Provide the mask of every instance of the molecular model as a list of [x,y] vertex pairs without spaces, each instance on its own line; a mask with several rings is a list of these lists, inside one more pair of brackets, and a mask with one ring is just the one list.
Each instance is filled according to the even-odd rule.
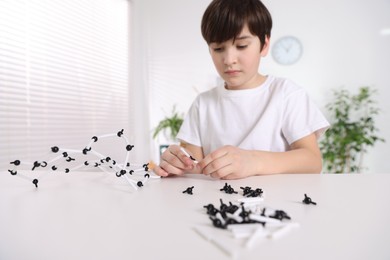
[[[19,176],[32,182],[38,188],[38,178],[31,178],[28,176],[17,171],[17,168],[23,165],[28,165],[32,167],[30,171],[34,171],[39,168],[49,169],[53,172],[58,172],[62,171],[68,173],[82,168],[93,167],[100,169],[100,170],[109,174],[115,174],[115,176],[123,178],[136,190],[140,187],[144,186],[150,178],[161,178],[150,171],[154,168],[153,162],[138,164],[130,163],[129,158],[130,152],[134,147],[123,134],[123,128],[120,132],[92,137],[90,142],[82,149],[78,150],[67,149],[63,149],[56,146],[51,147],[51,154],[58,155],[49,160],[36,161],[32,162],[24,162],[17,160],[9,163],[15,166],[7,171],[12,175]],[[123,163],[119,163],[111,157],[102,154],[92,148],[92,144],[97,142],[102,139],[115,137],[120,138],[125,141],[124,150],[126,153],[125,159]],[[82,159],[78,157],[87,157],[87,155],[91,155],[95,158],[92,160],[82,160],[82,162],[78,163]],[[61,164],[67,164],[68,167],[60,168]],[[76,164],[74,167],[71,163]]]

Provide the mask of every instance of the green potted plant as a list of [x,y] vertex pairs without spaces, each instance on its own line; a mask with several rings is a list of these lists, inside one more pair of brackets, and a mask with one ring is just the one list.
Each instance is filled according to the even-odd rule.
[[171,115],[167,116],[162,120],[161,120],[157,126],[154,130],[153,134],[153,138],[156,139],[159,134],[163,132],[165,134],[167,138],[173,140],[171,141],[175,141],[179,130],[183,122],[183,115],[178,113],[176,110],[176,106],[174,106],[172,110]]
[[328,173],[344,173],[361,172],[363,169],[363,155],[367,152],[366,148],[374,145],[380,141],[384,142],[385,140],[377,135],[378,130],[375,125],[375,117],[380,112],[373,97],[376,91],[367,86],[359,88],[358,94],[351,94],[347,89],[334,90],[333,93],[334,100],[325,106],[330,114],[331,128],[325,134],[320,143],[320,147],[323,156],[324,168]]

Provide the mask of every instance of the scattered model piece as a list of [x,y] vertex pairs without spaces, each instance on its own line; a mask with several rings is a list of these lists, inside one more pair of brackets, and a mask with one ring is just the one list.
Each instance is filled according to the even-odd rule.
[[226,182],[224,186],[224,187],[219,190],[221,191],[225,191],[225,193],[230,194],[237,193],[235,194],[239,193],[235,191],[231,186],[230,184],[229,186]]
[[240,187],[243,191],[243,195],[247,197],[262,197],[263,193],[263,190],[259,188],[257,188],[253,190],[251,187],[247,186],[245,187]]
[[317,205],[317,203],[312,201],[312,199],[311,198],[306,195],[308,194],[304,194],[305,197],[303,201],[301,201],[305,204],[310,204]]
[[[123,177],[136,190],[145,185],[149,178],[161,178],[155,174],[151,175],[150,172],[155,166],[152,162],[141,164],[130,163],[129,158],[130,152],[134,147],[123,134],[124,130],[122,130],[116,133],[109,134],[98,136],[93,136],[85,148],[79,150],[65,149],[61,149],[56,146],[51,147],[51,152],[58,155],[50,160],[46,161],[23,162],[16,160],[9,163],[14,165],[14,168],[8,170],[11,175],[16,175],[29,180],[37,187],[39,182],[38,178],[33,178],[17,172],[16,168],[22,165],[32,165],[31,171],[34,171],[38,168],[49,168],[53,171],[59,171],[59,165],[54,163],[62,159],[64,160],[60,163],[67,163],[78,162],[80,156],[85,156],[90,154],[98,158],[94,160],[83,160],[83,162],[71,168],[70,166],[62,169],[66,174],[81,168],[90,167],[95,167],[107,173],[114,173],[118,177]],[[118,137],[125,141],[125,148],[126,152],[125,161],[121,164],[115,160],[108,156],[104,156],[92,148],[92,144],[97,142],[99,140],[113,137]],[[144,178],[141,180],[136,180],[136,178],[140,178]]]
[[187,193],[188,194],[193,195],[193,190],[194,186],[190,186],[192,187],[188,187],[185,191],[184,189],[183,193]]

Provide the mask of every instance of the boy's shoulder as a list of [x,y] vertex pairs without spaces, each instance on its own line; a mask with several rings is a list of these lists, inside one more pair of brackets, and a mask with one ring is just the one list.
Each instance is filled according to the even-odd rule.
[[269,81],[269,85],[274,88],[293,89],[301,89],[303,88],[290,79],[283,77],[278,77],[270,75],[269,74],[267,81]]
[[268,76],[267,82],[268,81],[269,82],[268,87],[272,93],[274,91],[283,93],[284,95],[288,95],[293,93],[303,91],[304,93],[304,88],[299,85],[290,79],[282,77]]
[[205,99],[210,98],[217,97],[219,92],[220,92],[220,88],[223,88],[223,86],[215,86],[210,89],[200,93],[197,97],[197,99]]

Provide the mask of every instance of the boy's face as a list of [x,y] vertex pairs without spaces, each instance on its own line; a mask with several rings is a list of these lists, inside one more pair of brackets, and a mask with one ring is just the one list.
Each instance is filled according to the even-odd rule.
[[217,43],[211,43],[209,46],[210,53],[215,66],[219,74],[224,80],[228,89],[246,89],[255,87],[263,82],[263,77],[258,72],[261,57],[264,57],[268,51],[268,39],[266,39],[266,44],[260,52],[261,46],[259,38],[255,35],[251,34],[246,24],[233,43],[233,39],[227,41],[219,44]]

